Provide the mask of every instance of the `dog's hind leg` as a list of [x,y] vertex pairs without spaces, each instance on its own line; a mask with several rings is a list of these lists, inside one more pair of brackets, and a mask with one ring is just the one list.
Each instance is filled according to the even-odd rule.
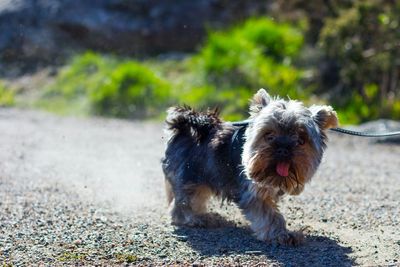
[[167,178],[165,178],[165,191],[167,199],[167,203],[169,207],[170,206],[172,201],[173,201],[174,197],[175,197],[172,189],[172,185],[171,184]]
[[210,188],[209,187],[204,185],[200,185],[195,188],[193,193],[191,196],[191,206],[193,211],[197,214],[203,214],[207,212],[207,203],[211,196],[212,196],[212,192]]
[[191,185],[189,186],[184,186],[178,190],[175,190],[175,197],[173,205],[171,211],[172,223],[176,225],[182,225],[192,227],[207,227],[207,222],[203,216],[207,209],[207,202],[213,193],[209,187],[202,185]]

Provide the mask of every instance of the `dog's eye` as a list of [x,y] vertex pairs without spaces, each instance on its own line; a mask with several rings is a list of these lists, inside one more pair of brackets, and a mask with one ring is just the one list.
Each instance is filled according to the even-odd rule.
[[268,142],[272,142],[275,138],[275,136],[273,132],[266,132],[264,136],[266,141]]
[[304,145],[305,144],[305,140],[304,137],[299,137],[297,141],[297,144],[300,145]]
[[307,137],[305,133],[304,132],[300,132],[300,134],[296,134],[292,135],[292,141],[293,141],[297,144],[295,145],[300,145],[300,146],[304,145],[307,139]]

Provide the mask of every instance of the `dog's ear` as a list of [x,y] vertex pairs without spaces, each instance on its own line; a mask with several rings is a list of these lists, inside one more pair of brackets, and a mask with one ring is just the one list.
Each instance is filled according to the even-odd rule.
[[253,115],[257,114],[260,110],[266,106],[271,102],[271,98],[269,94],[267,93],[265,89],[262,88],[258,90],[258,91],[253,97],[251,101],[250,108],[250,113]]
[[314,120],[322,130],[327,130],[325,129],[333,128],[338,126],[338,118],[336,113],[331,106],[323,105],[314,105],[309,108],[312,113],[312,116]]

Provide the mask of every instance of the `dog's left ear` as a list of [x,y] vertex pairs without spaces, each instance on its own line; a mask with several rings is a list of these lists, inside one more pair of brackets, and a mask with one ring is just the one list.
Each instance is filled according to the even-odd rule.
[[338,126],[338,118],[336,113],[331,106],[323,105],[322,106],[318,105],[314,105],[309,108],[312,113],[312,116],[314,120],[322,130],[327,130],[325,129],[333,128]]
[[253,115],[257,114],[260,110],[266,106],[271,102],[271,98],[269,94],[267,93],[265,89],[262,88],[258,90],[258,91],[253,97],[251,101],[250,108],[250,113]]

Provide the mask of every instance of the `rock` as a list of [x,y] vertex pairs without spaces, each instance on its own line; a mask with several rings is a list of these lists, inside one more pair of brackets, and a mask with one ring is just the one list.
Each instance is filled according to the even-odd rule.
[[175,51],[182,52],[193,51],[204,38],[207,26],[221,27],[249,16],[264,13],[268,8],[266,1],[256,0],[240,0],[236,1],[214,0],[181,1],[175,0],[99,0],[95,1],[89,0],[74,1],[64,0],[43,1],[33,0],[0,0],[0,60],[11,62],[18,60],[33,61],[38,60],[51,63],[77,49],[85,50],[90,49],[127,55],[133,55],[154,54]]

